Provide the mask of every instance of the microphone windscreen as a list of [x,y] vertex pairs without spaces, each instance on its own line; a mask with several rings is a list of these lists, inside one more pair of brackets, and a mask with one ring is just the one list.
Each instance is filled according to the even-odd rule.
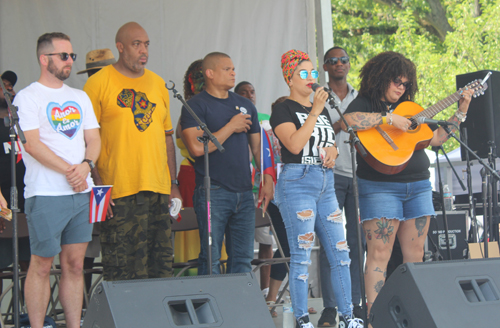
[[318,83],[314,83],[312,86],[312,90],[315,92],[317,89],[317,88],[321,87]]

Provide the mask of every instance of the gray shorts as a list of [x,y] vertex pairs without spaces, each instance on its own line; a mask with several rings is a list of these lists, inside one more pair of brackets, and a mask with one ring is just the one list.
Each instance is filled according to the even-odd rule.
[[34,196],[26,199],[25,208],[27,218],[30,240],[31,253],[38,256],[45,257],[52,257],[61,252],[61,245],[90,242],[93,225],[89,223],[89,209],[90,193],[79,194],[60,196]]

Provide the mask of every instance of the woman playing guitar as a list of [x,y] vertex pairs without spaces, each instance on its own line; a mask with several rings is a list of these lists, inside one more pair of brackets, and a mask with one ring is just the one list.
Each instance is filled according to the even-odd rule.
[[[428,231],[430,216],[435,214],[432,201],[432,190],[429,170],[430,162],[423,149],[415,150],[407,162],[405,168],[394,174],[384,174],[373,168],[357,153],[357,174],[359,186],[360,215],[367,243],[367,255],[365,271],[365,282],[368,305],[368,312],[385,282],[387,265],[390,258],[396,234],[401,244],[404,262],[422,262],[425,239]],[[394,52],[384,52],[369,60],[361,70],[361,83],[358,96],[350,105],[346,111],[346,119],[356,132],[373,129],[376,133],[383,132],[381,127],[389,125],[395,128],[393,135],[411,133],[417,125],[413,120],[392,112],[401,102],[414,100],[415,94],[418,90],[415,65],[401,54]],[[463,90],[458,110],[448,121],[458,124],[465,120],[473,90]],[[441,146],[449,137],[442,127],[430,126],[433,131],[430,142],[431,146]],[[389,134],[386,139],[392,140]],[[394,148],[402,147],[393,144]]]

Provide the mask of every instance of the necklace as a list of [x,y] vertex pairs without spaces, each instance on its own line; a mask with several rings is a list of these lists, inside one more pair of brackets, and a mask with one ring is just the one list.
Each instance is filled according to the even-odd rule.
[[[303,105],[299,102],[291,98],[288,98],[291,100],[295,102],[301,106],[308,114],[310,114],[310,110],[305,106]],[[312,107],[312,106],[313,105],[309,106]]]

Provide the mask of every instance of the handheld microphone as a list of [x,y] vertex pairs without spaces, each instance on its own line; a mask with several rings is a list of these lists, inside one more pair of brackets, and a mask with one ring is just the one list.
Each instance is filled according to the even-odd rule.
[[451,122],[439,120],[435,120],[423,117],[419,117],[417,120],[417,123],[420,124],[435,124],[443,126],[447,126],[452,125],[454,124]]
[[[328,96],[328,100],[333,100],[335,104],[335,98],[331,92],[331,90],[326,87],[324,87],[324,90],[327,92]],[[311,87],[314,92],[320,87],[322,86],[317,83],[313,83]]]

